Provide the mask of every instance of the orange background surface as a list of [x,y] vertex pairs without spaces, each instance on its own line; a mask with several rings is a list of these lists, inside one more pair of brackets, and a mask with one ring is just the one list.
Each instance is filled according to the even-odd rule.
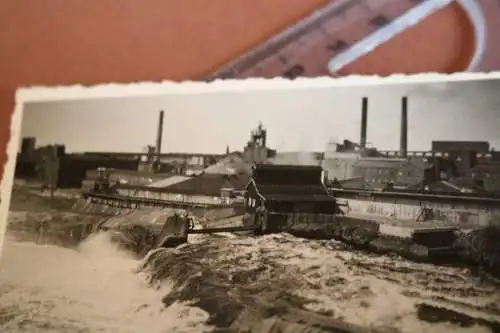
[[[188,1],[168,0],[151,0],[146,3],[135,0],[80,1],[52,0],[48,1],[30,0],[5,0],[0,2],[0,160],[2,175],[5,158],[5,150],[9,137],[10,116],[13,110],[15,89],[21,86],[40,85],[97,84],[101,83],[196,79],[212,72],[219,67],[325,4],[328,0],[210,0],[192,0]],[[446,71],[460,70],[470,55],[470,51],[464,49],[464,43],[470,46],[472,35],[461,11],[448,10],[440,14],[439,18],[422,23],[419,28],[404,33],[389,44],[377,50],[378,56],[368,56],[347,67],[343,73],[369,73],[388,74],[392,72],[426,71],[433,68],[446,68]],[[423,32],[431,37],[426,43],[417,43]],[[437,58],[430,60],[432,51],[436,47],[442,50]],[[465,30],[457,30],[457,26],[466,26]],[[448,44],[443,44],[444,36]],[[450,56],[453,60],[449,66]]]

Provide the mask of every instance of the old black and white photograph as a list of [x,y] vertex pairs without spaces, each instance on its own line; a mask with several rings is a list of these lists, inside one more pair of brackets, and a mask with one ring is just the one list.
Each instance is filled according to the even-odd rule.
[[256,83],[234,82],[236,90],[217,82],[196,84],[205,88],[181,93],[174,89],[146,95],[131,85],[114,94],[99,93],[99,87],[79,88],[96,92],[96,97],[65,96],[65,88],[43,88],[54,97],[19,101],[22,116],[14,178],[0,264],[0,330],[4,332],[114,332],[118,333],[223,332],[336,332],[351,333],[500,332],[500,78],[493,74],[469,79],[446,76],[427,81],[420,76],[364,80],[344,85],[330,78],[266,83],[270,88],[255,89]]

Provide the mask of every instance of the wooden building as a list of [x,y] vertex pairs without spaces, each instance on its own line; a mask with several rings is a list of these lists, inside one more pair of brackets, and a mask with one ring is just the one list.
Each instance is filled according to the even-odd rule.
[[327,190],[322,181],[323,171],[320,166],[261,165],[254,166],[251,179],[246,188],[245,201],[246,213],[251,219],[245,223],[254,223],[260,226],[263,232],[279,232],[285,230],[290,223],[290,219],[304,218],[313,223],[315,219],[323,217],[331,219],[338,211],[335,199],[329,195]]

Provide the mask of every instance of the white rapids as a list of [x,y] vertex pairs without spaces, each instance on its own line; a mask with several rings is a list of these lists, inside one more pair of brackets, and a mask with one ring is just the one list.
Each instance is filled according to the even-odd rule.
[[[300,333],[341,332],[332,328],[341,322],[346,328],[342,333],[380,332],[423,333],[439,332],[470,333],[492,332],[492,322],[500,322],[500,288],[471,274],[467,269],[418,264],[393,256],[380,256],[356,251],[336,241],[315,241],[299,239],[286,234],[257,237],[229,234],[189,236],[189,242],[174,249],[153,250],[142,261],[114,245],[106,234],[101,233],[90,237],[75,249],[24,242],[7,237],[0,261],[0,332],[42,332],[71,333],[78,332],[139,333],[213,332]],[[99,216],[58,213],[54,215],[49,211],[23,212],[27,208],[17,202],[17,211],[9,215],[11,230],[24,230],[42,220],[59,225],[70,223],[87,223],[89,219],[102,220]],[[116,216],[110,220],[124,219],[140,222],[140,213],[122,217]]]
[[132,333],[141,332],[156,333],[179,332],[202,332],[205,327],[203,323],[208,317],[206,313],[199,309],[178,304],[166,309],[161,302],[161,296],[166,290],[156,290],[147,286],[146,281],[135,273],[138,262],[127,254],[119,251],[111,244],[105,235],[101,234],[88,240],[76,251],[50,245],[39,245],[7,241],[0,262],[0,332],[101,332]]
[[[324,332],[292,323],[277,323],[295,316],[319,315],[343,320],[347,323],[384,332],[492,332],[485,327],[476,325],[459,325],[451,323],[431,323],[417,319],[415,304],[422,302],[459,310],[475,317],[498,320],[500,293],[495,286],[478,282],[464,270],[411,263],[398,258],[373,256],[348,250],[336,242],[311,242],[284,235],[257,238],[209,236],[175,250],[161,249],[152,254],[163,256],[173,273],[164,279],[159,288],[152,288],[146,282],[145,273],[136,274],[141,262],[118,250],[103,233],[85,241],[77,251],[49,245],[7,241],[1,260],[0,273],[0,326],[4,332],[151,332],[202,332],[211,330],[211,325],[205,324],[210,314],[192,303],[188,304],[187,294],[198,295],[201,300],[213,297],[216,301],[235,305],[248,298],[257,306],[272,304],[285,297],[300,297],[302,305],[293,304],[285,319],[271,316],[251,321],[256,315],[243,311],[234,322],[238,329],[248,328],[253,332],[278,332],[277,325],[288,327],[287,332]],[[208,289],[197,291],[191,282],[203,275]],[[166,294],[179,298],[166,308],[161,301]],[[158,268],[143,262],[148,269]]]

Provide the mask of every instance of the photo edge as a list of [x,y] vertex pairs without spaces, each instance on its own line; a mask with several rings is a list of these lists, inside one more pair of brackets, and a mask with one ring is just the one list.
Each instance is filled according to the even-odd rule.
[[238,92],[252,90],[272,90],[310,88],[328,88],[352,86],[395,85],[400,83],[409,84],[416,84],[454,82],[500,79],[500,71],[496,72],[465,72],[449,74],[432,73],[410,74],[395,74],[387,76],[367,75],[351,75],[337,78],[327,77],[319,77],[311,78],[303,77],[292,80],[284,78],[276,78],[218,79],[210,82],[206,82],[189,80],[178,82],[173,81],[117,83],[111,83],[83,86],[85,85],[51,86],[35,86],[18,88],[16,92],[16,103],[37,102],[45,101],[104,98],[116,98],[130,96],[152,96],[166,94],[183,94],[229,92]]
[[23,107],[24,103],[17,102],[11,114],[10,129],[10,136],[6,148],[6,160],[4,164],[4,169],[2,177],[0,181],[0,258],[3,252],[3,248],[8,222],[8,217],[14,180],[15,167],[17,162],[17,156],[18,142],[21,135],[21,130]]

